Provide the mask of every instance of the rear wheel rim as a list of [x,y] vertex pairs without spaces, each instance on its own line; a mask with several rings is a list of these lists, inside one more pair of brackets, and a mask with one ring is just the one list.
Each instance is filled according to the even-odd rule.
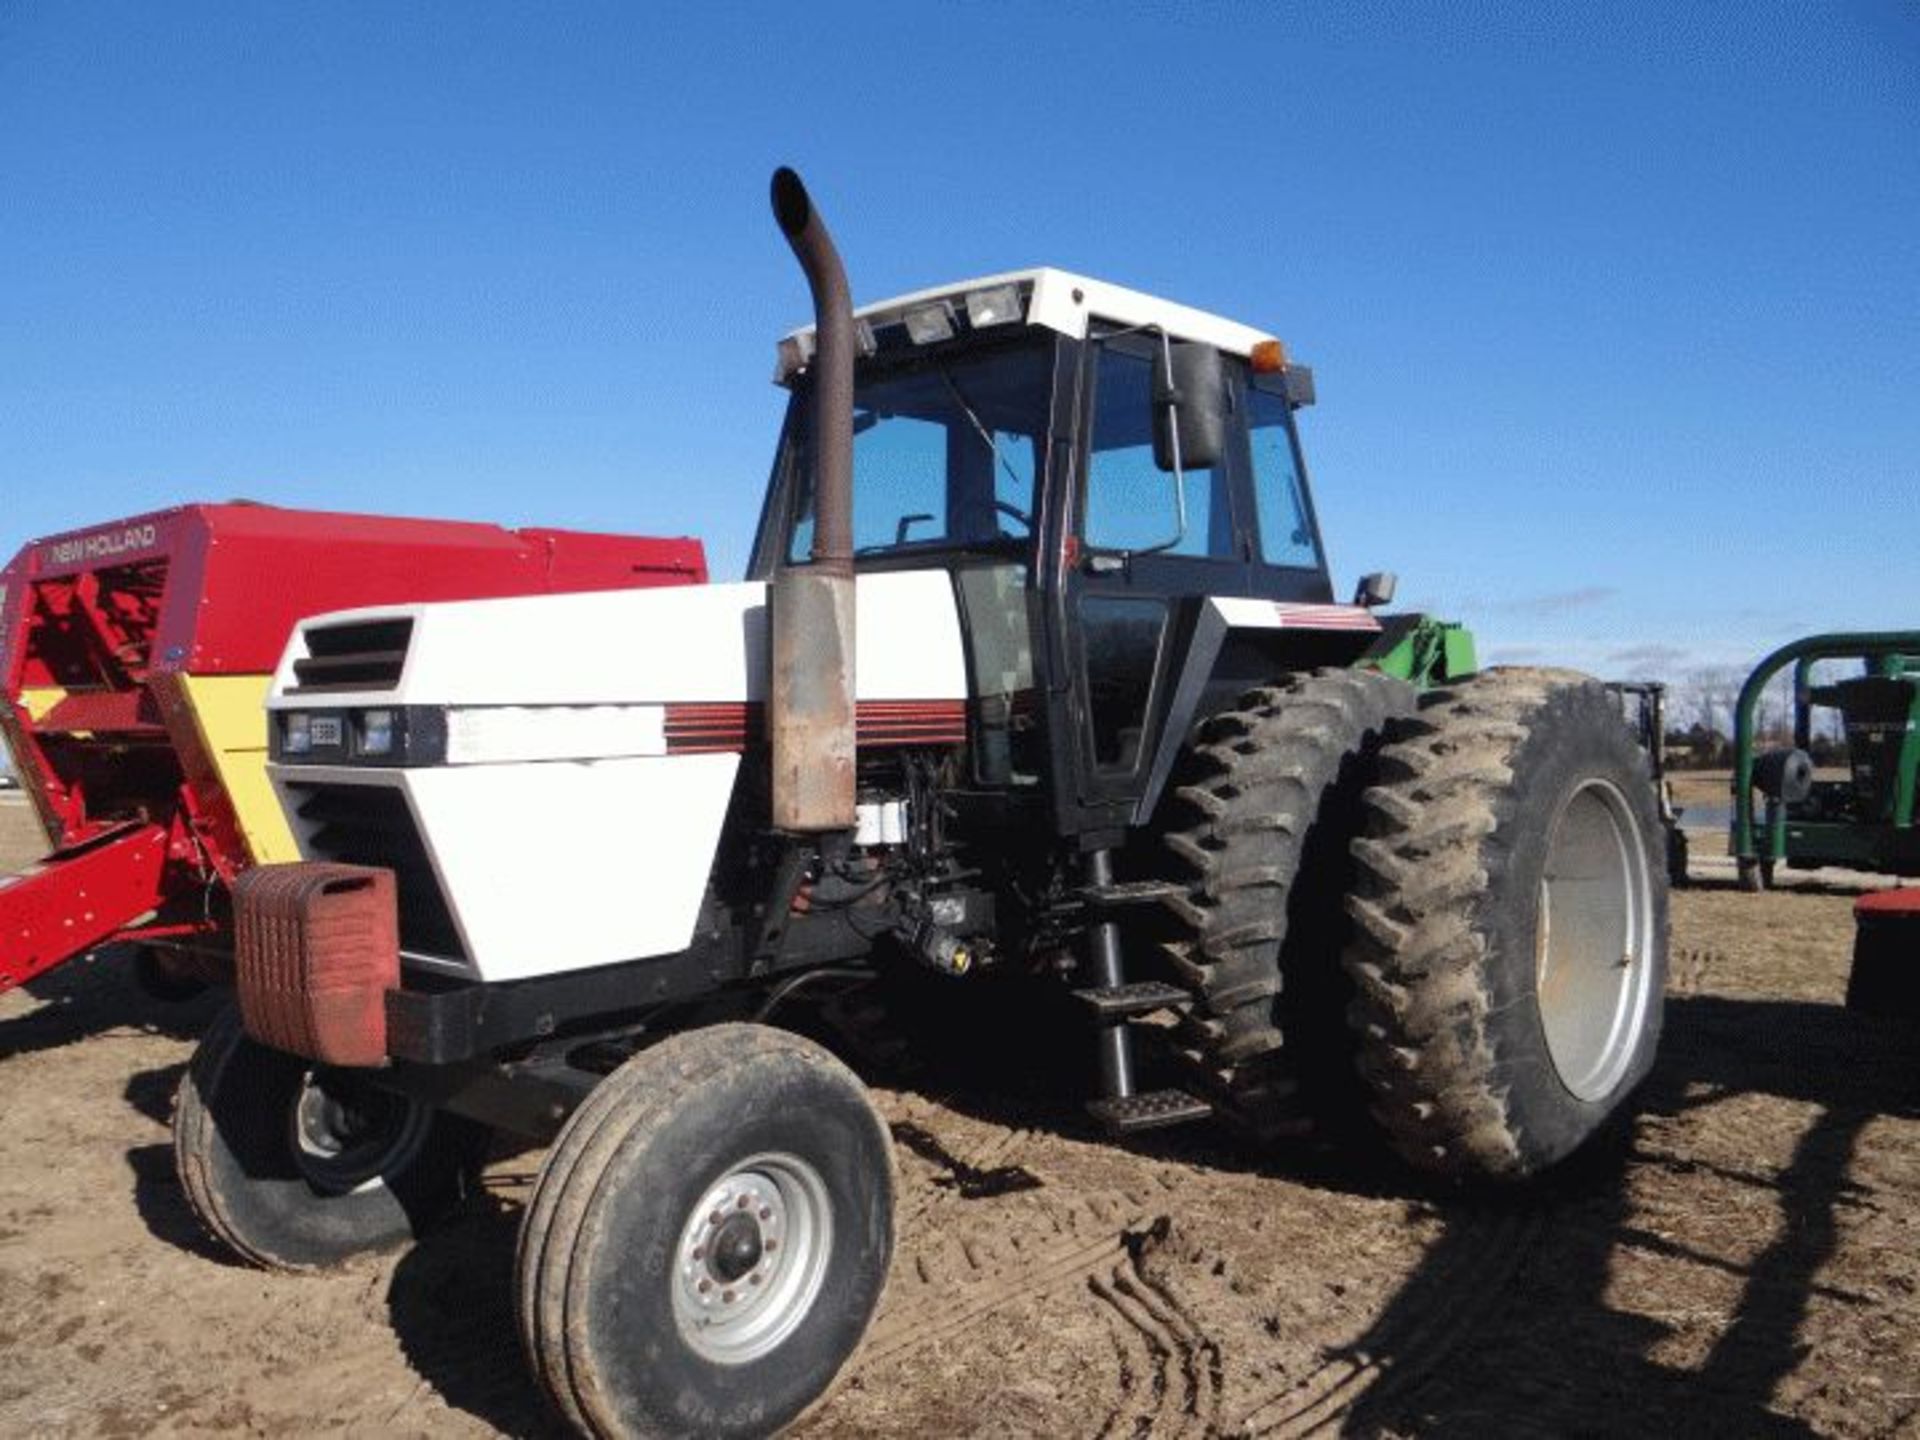
[[1560,807],[1551,830],[1540,888],[1535,980],[1537,1005],[1548,1053],[1560,1082],[1576,1097],[1588,1102],[1603,1100],[1618,1087],[1641,1050],[1653,983],[1653,887],[1646,843],[1631,806],[1620,789],[1606,780],[1590,779],[1578,786]]
[[782,1152],[760,1154],[738,1164],[705,1191],[683,1224],[670,1282],[675,1320],[681,1336],[695,1353],[716,1364],[739,1365],[763,1358],[790,1337],[810,1312],[821,1290],[834,1238],[832,1204],[823,1179],[809,1161]]

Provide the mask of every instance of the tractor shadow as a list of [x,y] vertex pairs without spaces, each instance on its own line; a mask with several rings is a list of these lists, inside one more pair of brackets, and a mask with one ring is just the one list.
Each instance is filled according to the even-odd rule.
[[[1570,1433],[1624,1437],[1658,1433],[1760,1436],[1813,1434],[1808,1424],[1772,1409],[1776,1393],[1810,1353],[1802,1332],[1813,1302],[1864,1307],[1873,1298],[1822,1282],[1822,1271],[1839,1250],[1843,1212],[1872,1205],[1849,1174],[1863,1127],[1880,1115],[1920,1116],[1920,1035],[1831,1005],[1699,995],[1670,997],[1661,1060],[1639,1100],[1638,1115],[1516,1202],[1535,1211],[1535,1224],[1520,1233],[1527,1253],[1496,1293],[1461,1315],[1462,1265],[1474,1265],[1474,1202],[1443,1206],[1449,1227],[1364,1333],[1340,1353],[1363,1358],[1382,1376],[1340,1419],[1343,1434],[1502,1435]],[[1716,1165],[1684,1156],[1685,1122],[1694,1111],[1753,1094],[1777,1097],[1814,1109],[1781,1168]],[[1682,1366],[1657,1357],[1675,1327],[1640,1311],[1660,1311],[1667,1297],[1628,1285],[1677,1267],[1700,1267],[1736,1284],[1739,1298],[1716,1318],[1702,1360]],[[1636,1200],[1650,1190],[1694,1176],[1741,1196],[1773,1210],[1772,1236],[1743,1262],[1726,1257],[1742,1250],[1750,1220],[1724,1225],[1713,1205],[1651,1221]]]
[[133,1147],[124,1155],[133,1178],[133,1197],[136,1211],[148,1231],[161,1242],[210,1262],[232,1269],[248,1268],[204,1230],[191,1209],[179,1179],[171,1144],[162,1143]]
[[[561,1440],[570,1433],[547,1408],[521,1348],[514,1298],[514,1257],[521,1210],[539,1157],[537,1152],[514,1160],[507,1168],[520,1173],[500,1184],[501,1161],[496,1158],[487,1193],[459,1214],[431,1231],[397,1261],[386,1293],[390,1323],[410,1366],[449,1405],[505,1433],[534,1440]],[[495,1156],[511,1152],[511,1142]]]
[[29,1013],[0,1020],[0,1059],[60,1048],[107,1032],[130,1029],[182,1039],[193,1039],[203,1032],[223,1003],[222,993],[214,990],[183,1002],[164,1002],[146,993],[135,980],[131,947],[110,946],[66,963],[28,982],[22,989],[41,1004]]
[[[137,1214],[155,1239],[199,1257],[232,1268],[245,1268],[226,1248],[208,1235],[193,1213],[182,1187],[171,1142],[161,1142],[131,1147],[124,1155],[133,1179],[133,1198]],[[129,1107],[165,1132],[171,1128],[174,1097],[188,1065],[183,1062],[132,1073],[122,1092]]]
[[[1209,1123],[1109,1142],[1068,1097],[1085,1089],[1089,1057],[1076,1052],[1063,1067],[1058,1040],[1036,1051],[1003,1030],[988,1054],[935,1047],[867,1073],[986,1122],[1098,1143],[1120,1143],[1137,1154],[1363,1197],[1405,1198],[1427,1205],[1446,1227],[1361,1335],[1326,1351],[1329,1364],[1348,1362],[1365,1381],[1322,1433],[1464,1436],[1689,1434],[1761,1436],[1813,1434],[1810,1424],[1774,1409],[1784,1383],[1809,1360],[1809,1313],[1876,1306],[1874,1296],[1829,1278],[1848,1226],[1883,1203],[1853,1173],[1863,1130],[1881,1116],[1920,1119],[1920,1027],[1858,1015],[1836,1004],[1682,993],[1669,996],[1660,1059],[1632,1109],[1563,1167],[1522,1190],[1469,1190],[1432,1185],[1364,1143],[1299,1139],[1258,1146]],[[951,1173],[951,1184],[1024,1187],[1021,1174],[978,1175],[896,1126],[896,1142]],[[1783,1101],[1752,1149],[1777,1158],[1725,1161],[1724,1150],[1745,1143],[1738,1117],[1757,1096]],[[1714,1135],[1720,1159],[1693,1158],[1697,1134]],[[1705,1113],[1721,1104],[1736,1112],[1731,1133]]]
[[[781,1014],[779,1022],[830,1045],[869,1085],[917,1093],[972,1119],[1010,1130],[1032,1130],[1083,1143],[1118,1146],[1143,1157],[1224,1172],[1286,1179],[1292,1183],[1373,1198],[1433,1199],[1450,1195],[1397,1162],[1380,1145],[1353,1141],[1364,1129],[1358,1093],[1341,1086],[1324,1094],[1326,1112],[1340,1117],[1333,1138],[1304,1134],[1258,1140],[1218,1120],[1144,1131],[1117,1140],[1095,1122],[1084,1105],[1093,1079],[1093,1034],[1075,1003],[1050,982],[1014,982],[998,988],[958,986],[937,977],[931,987],[911,978],[905,987],[874,996],[881,1009],[861,1027],[850,1030],[831,1015],[815,1022],[796,1014]],[[1017,1174],[981,1176],[942,1151],[916,1125],[894,1125],[894,1141],[946,1173],[940,1184],[965,1195],[978,1188],[1030,1189]],[[1142,1091],[1181,1083],[1178,1074],[1158,1074],[1144,1046],[1138,1081]],[[879,1047],[867,1042],[868,1032],[888,1037]]]
[[186,1061],[132,1073],[124,1086],[123,1097],[130,1108],[164,1129],[171,1128],[175,1094],[188,1067]]

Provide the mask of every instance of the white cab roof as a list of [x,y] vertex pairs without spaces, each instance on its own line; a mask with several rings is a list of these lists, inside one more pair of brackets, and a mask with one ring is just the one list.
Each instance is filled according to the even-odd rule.
[[[1025,322],[1046,327],[1074,338],[1085,338],[1090,317],[1127,326],[1155,326],[1180,339],[1202,342],[1245,357],[1258,342],[1277,338],[1266,332],[1193,308],[1113,284],[1043,266],[948,284],[858,307],[856,318],[897,317],[901,312],[941,300],[963,304],[967,293],[1009,285],[1031,287]],[[811,353],[812,325],[791,333]]]

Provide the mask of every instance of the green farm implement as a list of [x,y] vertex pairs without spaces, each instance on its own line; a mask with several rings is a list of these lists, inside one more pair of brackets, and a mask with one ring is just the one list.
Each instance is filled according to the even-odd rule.
[[[1748,677],[1738,700],[1735,723],[1734,808],[1731,843],[1743,889],[1765,889],[1779,864],[1798,869],[1836,866],[1902,876],[1920,875],[1920,824],[1916,824],[1916,775],[1920,770],[1920,631],[1830,633],[1798,640],[1769,654]],[[1768,684],[1792,666],[1793,746],[1756,753],[1756,712]],[[1810,754],[1816,709],[1837,710],[1843,724],[1850,774],[1844,779],[1817,779]],[[1860,661],[1862,674],[1816,686],[1813,668],[1823,661]],[[1755,790],[1764,804],[1756,818]]]

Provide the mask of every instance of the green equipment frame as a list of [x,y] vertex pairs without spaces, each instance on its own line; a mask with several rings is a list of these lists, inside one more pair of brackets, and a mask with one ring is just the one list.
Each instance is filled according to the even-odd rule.
[[[1743,685],[1736,707],[1731,847],[1744,889],[1763,889],[1777,863],[1803,867],[1833,865],[1899,875],[1920,875],[1920,826],[1915,825],[1916,779],[1920,772],[1920,687],[1903,717],[1877,723],[1894,743],[1878,746],[1882,757],[1892,757],[1891,775],[1874,775],[1875,786],[1889,799],[1870,818],[1851,812],[1865,790],[1860,755],[1854,755],[1855,779],[1850,785],[1817,784],[1813,804],[1795,804],[1769,796],[1763,821],[1756,822],[1753,794],[1756,768],[1754,716],[1766,687],[1786,666],[1793,666],[1794,746],[1803,752],[1810,746],[1814,706],[1827,703],[1812,684],[1812,668],[1822,660],[1862,660],[1870,677],[1897,679],[1920,674],[1920,630],[1830,633],[1803,638],[1773,651],[1756,666]],[[1839,807],[1819,802],[1839,790],[1853,797]],[[1848,736],[1850,752],[1860,740],[1851,721]]]

